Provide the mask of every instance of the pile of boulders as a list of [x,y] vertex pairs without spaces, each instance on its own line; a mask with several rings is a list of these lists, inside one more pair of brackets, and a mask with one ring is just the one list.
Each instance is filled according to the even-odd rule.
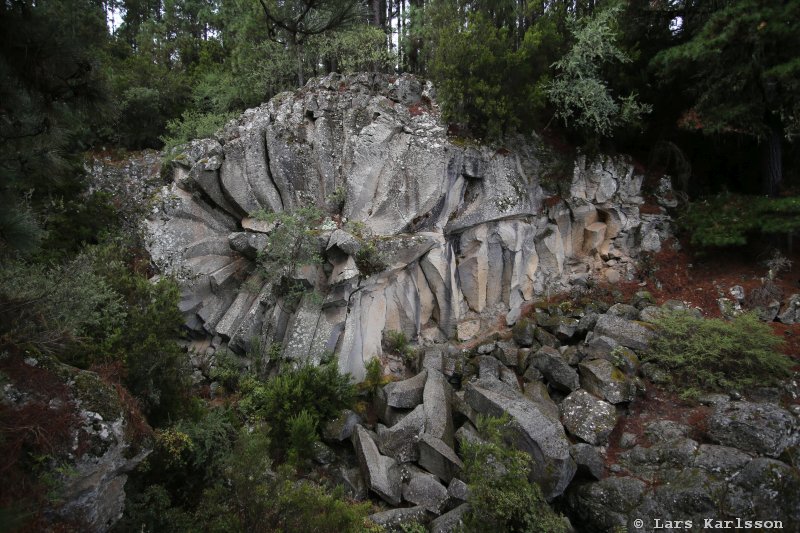
[[[509,415],[511,444],[533,457],[531,479],[540,485],[546,498],[563,510],[577,527],[600,531],[630,526],[636,518],[677,515],[689,518],[738,516],[762,519],[770,513],[787,524],[800,524],[800,483],[796,456],[800,439],[798,415],[778,405],[778,397],[763,403],[730,400],[727,396],[709,396],[708,444],[690,439],[691,428],[673,421],[651,419],[645,437],[625,433],[617,444],[623,451],[609,455],[609,440],[617,424],[645,389],[644,377],[658,372],[638,360],[655,333],[652,323],[662,309],[643,291],[629,305],[592,303],[581,307],[570,302],[533,308],[510,329],[496,333],[467,349],[453,345],[435,345],[425,348],[414,377],[390,383],[378,391],[373,406],[379,421],[369,426],[356,413],[346,412],[325,430],[330,442],[352,440],[359,468],[350,468],[349,479],[360,476],[364,491],[372,492],[392,508],[372,516],[375,521],[391,529],[410,521],[430,523],[431,531],[454,531],[467,508],[468,490],[463,478],[459,443],[482,438],[476,428],[478,417]],[[680,302],[667,302],[668,309],[686,306]]]

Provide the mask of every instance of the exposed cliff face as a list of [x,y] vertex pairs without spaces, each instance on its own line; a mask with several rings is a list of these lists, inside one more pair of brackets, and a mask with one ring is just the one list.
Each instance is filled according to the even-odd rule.
[[[481,145],[464,145],[449,138],[438,116],[432,88],[407,75],[397,79],[363,74],[349,77],[334,75],[312,81],[301,91],[282,94],[229,124],[218,138],[194,142],[174,159],[174,182],[165,188],[147,221],[150,253],[160,268],[183,279],[184,295],[181,305],[191,328],[218,337],[240,352],[256,337],[264,344],[283,342],[285,358],[315,358],[328,348],[339,353],[341,370],[363,379],[365,361],[380,353],[383,332],[397,330],[430,342],[458,336],[466,339],[505,312],[513,324],[522,305],[538,296],[596,279],[614,281],[633,275],[635,258],[641,250],[657,251],[669,230],[666,215],[640,214],[642,177],[625,158],[576,159],[571,178],[565,178],[560,197],[542,186],[548,152],[533,143],[497,150]],[[352,258],[358,245],[337,220],[321,227],[321,247],[329,264],[305,275],[324,296],[322,304],[306,297],[291,314],[257,273],[253,256],[263,244],[265,227],[250,217],[256,210],[284,211],[312,203],[335,213],[342,198],[341,219],[362,222],[387,267],[376,275],[360,275]]]

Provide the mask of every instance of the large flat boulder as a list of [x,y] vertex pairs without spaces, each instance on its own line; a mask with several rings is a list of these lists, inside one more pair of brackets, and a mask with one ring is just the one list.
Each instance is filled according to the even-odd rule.
[[[478,413],[499,418],[505,413],[510,414],[515,446],[531,455],[533,462],[532,479],[540,484],[546,497],[552,498],[561,494],[570,482],[575,472],[576,466],[570,455],[570,444],[560,423],[552,418],[540,406],[517,393],[503,393],[493,390],[492,384],[479,381],[467,384],[465,396],[467,403]],[[507,387],[505,391],[513,391]]]
[[650,341],[654,335],[653,331],[641,323],[610,314],[604,314],[599,317],[595,326],[594,335],[603,335],[615,340],[621,345],[636,351],[643,351],[647,349]]
[[709,420],[708,432],[711,439],[723,445],[773,457],[779,457],[788,447],[800,445],[800,426],[796,417],[784,409],[773,404],[742,402],[722,402],[717,404]]
[[353,435],[354,445],[359,464],[366,483],[369,488],[388,503],[396,506],[401,503],[401,482],[399,468],[395,459],[380,454],[378,448],[369,432],[361,426],[357,426]]

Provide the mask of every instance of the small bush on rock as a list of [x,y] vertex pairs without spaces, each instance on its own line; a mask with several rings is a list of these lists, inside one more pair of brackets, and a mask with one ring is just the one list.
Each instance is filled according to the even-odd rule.
[[307,434],[308,420],[297,422],[297,415],[305,410],[304,418],[310,418],[319,428],[322,423],[337,416],[340,410],[352,406],[355,396],[355,386],[351,384],[349,376],[338,374],[338,361],[334,360],[319,366],[309,365],[291,369],[266,382],[250,381],[242,384],[242,398],[239,403],[240,410],[252,421],[263,420],[270,426],[270,439],[276,444],[275,453],[286,453],[285,444],[292,442],[292,436],[298,437],[302,434]]
[[471,508],[464,521],[466,532],[502,531],[515,532],[546,532],[558,533],[567,531],[566,522],[548,506],[539,486],[528,481],[531,465],[531,458],[527,453],[510,448],[503,440],[503,431],[509,421],[508,415],[501,418],[478,418],[478,428],[486,442],[462,442],[466,479],[470,489],[469,502]]
[[745,390],[750,387],[772,385],[787,374],[793,362],[778,351],[782,342],[780,338],[774,335],[770,327],[762,322],[752,313],[744,314],[730,321],[699,318],[685,312],[664,312],[655,323],[658,333],[642,360],[651,362],[665,370],[669,376],[671,388],[686,397],[696,396],[702,391],[724,391],[732,389]]

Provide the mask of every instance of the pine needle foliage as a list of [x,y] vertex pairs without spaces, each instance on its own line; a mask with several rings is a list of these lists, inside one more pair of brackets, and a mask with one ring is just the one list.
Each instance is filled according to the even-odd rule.
[[673,311],[663,313],[655,323],[658,333],[642,360],[651,362],[666,371],[670,377],[669,388],[688,398],[694,397],[703,391],[745,390],[758,386],[768,386],[776,383],[788,374],[793,362],[779,351],[783,341],[774,334],[768,325],[760,321],[754,313],[746,313],[732,320],[698,318],[686,312]]

